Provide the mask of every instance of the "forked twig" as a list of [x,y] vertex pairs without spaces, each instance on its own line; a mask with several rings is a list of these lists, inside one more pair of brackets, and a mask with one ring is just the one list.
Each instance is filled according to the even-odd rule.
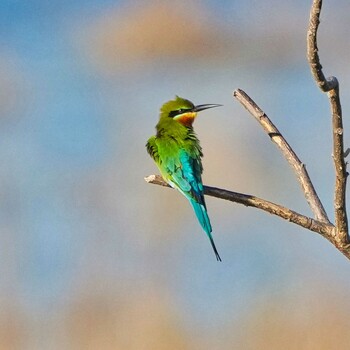
[[270,119],[248,95],[242,89],[236,89],[233,94],[234,96],[248,111],[260,124],[280,150],[293,169],[301,186],[308,203],[317,220],[326,223],[330,223],[324,208],[316,192],[308,174],[305,164],[301,162],[299,158],[288,143],[284,137]]

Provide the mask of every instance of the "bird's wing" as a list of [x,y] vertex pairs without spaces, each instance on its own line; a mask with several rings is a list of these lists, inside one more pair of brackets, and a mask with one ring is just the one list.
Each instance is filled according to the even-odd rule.
[[203,186],[201,177],[202,167],[200,157],[193,156],[191,157],[183,148],[180,152],[179,158],[175,158],[174,167],[174,171],[169,179],[185,196],[190,202],[201,225],[207,234],[211,241],[214,249],[218,257],[218,255],[210,233],[211,233],[212,229],[207,212],[203,191]]
[[156,163],[158,163],[159,160],[158,147],[156,143],[156,138],[157,137],[154,136],[150,137],[146,144],[146,147],[147,151],[152,158],[153,158]]
[[174,158],[168,158],[166,162],[166,168],[169,180],[175,184],[175,185],[187,198],[195,200],[196,202],[205,206],[205,203],[203,193],[203,188],[201,176],[202,168],[200,157],[192,157],[185,149],[181,149],[178,157]]

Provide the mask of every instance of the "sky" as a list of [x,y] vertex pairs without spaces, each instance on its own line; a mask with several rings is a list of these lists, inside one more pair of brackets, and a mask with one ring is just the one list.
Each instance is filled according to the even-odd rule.
[[[273,120],[305,164],[331,220],[334,179],[331,155],[330,115],[327,97],[320,92],[312,79],[306,59],[306,34],[309,4],[302,1],[195,1],[174,3],[154,1],[3,1],[0,6],[0,243],[0,318],[0,349],[72,349],[89,348],[114,349],[231,348],[277,349],[289,345],[302,324],[308,336],[303,339],[321,339],[319,346],[333,346],[331,340],[322,340],[323,326],[320,320],[332,310],[340,333],[349,326],[345,312],[350,306],[346,296],[350,289],[346,259],[325,240],[315,234],[253,209],[211,198],[206,199],[215,241],[223,262],[217,263],[206,238],[186,201],[179,193],[145,183],[144,177],[158,171],[144,148],[146,141],[154,132],[160,105],[178,94],[198,104],[219,103],[225,106],[202,113],[194,126],[203,147],[204,182],[209,185],[256,195],[311,215],[294,175],[281,155],[260,127],[232,97],[233,89],[244,89]],[[347,1],[338,0],[335,5],[325,1],[321,19],[319,46],[321,59],[326,75],[335,74],[340,81],[346,144],[350,142],[346,131],[350,89],[347,39],[349,32]],[[301,340],[290,345],[292,349],[311,349]],[[289,315],[284,329],[277,328],[283,314]]]

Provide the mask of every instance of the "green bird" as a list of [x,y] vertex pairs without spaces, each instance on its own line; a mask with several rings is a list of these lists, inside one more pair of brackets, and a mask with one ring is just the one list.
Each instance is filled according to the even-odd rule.
[[217,260],[221,261],[213,239],[211,234],[212,230],[211,224],[208,216],[203,191],[203,185],[201,175],[203,171],[201,160],[203,153],[198,139],[194,131],[192,126],[198,112],[207,109],[222,106],[217,104],[207,104],[195,106],[192,102],[186,99],[176,96],[176,98],[167,102],[161,107],[159,121],[156,127],[156,135],[149,138],[146,147],[148,152],[155,162],[158,167],[163,178],[169,185],[178,190],[188,199],[193,208],[198,220],[209,238]]

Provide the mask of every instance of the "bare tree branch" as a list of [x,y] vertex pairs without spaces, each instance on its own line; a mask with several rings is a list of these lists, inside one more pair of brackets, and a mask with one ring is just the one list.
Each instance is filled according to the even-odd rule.
[[[327,239],[350,260],[350,245],[348,233],[348,226],[345,197],[347,176],[345,156],[349,153],[348,149],[344,154],[342,113],[339,95],[339,83],[335,77],[325,78],[319,58],[316,39],[322,0],[313,0],[307,37],[307,55],[312,74],[317,84],[323,92],[327,92],[330,101],[332,116],[333,140],[333,155],[336,175],[334,204],[335,212],[335,226],[330,222],[322,204],[316,192],[304,165],[278,130],[268,117],[244,91],[237,89],[233,94],[238,100],[260,124],[280,150],[293,169],[300,183],[307,201],[316,219],[308,217],[282,206],[254,196],[225,190],[213,187],[204,186],[204,194],[227,200],[247,206],[257,208],[296,224],[309,230],[318,233]],[[170,187],[159,175],[150,175],[144,179],[149,183]]]
[[[339,245],[336,234],[334,225],[330,223],[324,223],[298,213],[282,206],[254,196],[235,192],[208,186],[204,186],[204,193],[207,195],[226,200],[247,206],[257,208],[286,220],[309,230],[318,233],[329,241],[342,253],[350,260],[350,245]],[[171,188],[163,179],[160,175],[151,175],[145,178],[145,182]]]
[[343,133],[342,112],[339,97],[339,89],[337,88],[328,92],[332,108],[333,145],[333,157],[336,175],[334,200],[335,214],[335,224],[340,240],[348,243],[349,239],[348,234],[348,224],[346,208],[346,189],[347,177],[346,164],[344,158]]
[[330,223],[324,208],[317,194],[311,181],[305,166],[301,161],[283,136],[269,118],[259,107],[243,90],[236,89],[233,94],[236,98],[248,111],[260,124],[280,150],[293,169],[301,186],[307,201],[311,209],[315,216],[316,220],[326,223]]
[[[204,193],[207,195],[218,198],[227,200],[247,206],[257,208],[291,222],[312,231],[320,234],[326,238],[331,235],[334,227],[332,224],[324,223],[305,216],[285,207],[254,196],[226,190],[214,187],[204,186]],[[172,188],[163,180],[163,179],[160,175],[151,175],[145,178],[146,182]]]
[[333,139],[333,156],[336,176],[334,202],[335,216],[336,238],[339,245],[348,245],[349,241],[348,230],[348,223],[346,209],[346,200],[345,196],[346,190],[347,175],[344,150],[342,112],[339,94],[339,85],[338,80],[334,77],[330,77],[326,79],[322,71],[322,66],[319,59],[317,43],[317,34],[318,26],[320,22],[319,18],[322,6],[322,0],[314,0],[312,6],[310,13],[309,29],[307,35],[307,56],[312,74],[317,84],[323,92],[327,92],[330,102],[332,117]]

